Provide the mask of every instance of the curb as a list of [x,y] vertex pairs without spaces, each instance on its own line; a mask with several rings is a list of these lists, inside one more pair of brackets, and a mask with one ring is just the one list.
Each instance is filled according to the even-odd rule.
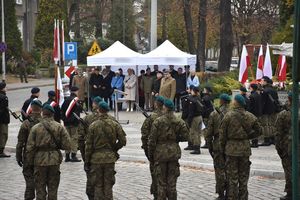
[[[260,169],[251,168],[250,175],[251,176],[262,177],[276,179],[283,179],[285,178],[284,173],[283,171],[276,171]],[[180,163],[181,166],[185,168],[190,168],[214,172],[214,169],[213,164],[203,163],[191,161],[187,161],[181,160]],[[137,162],[148,163],[148,160],[143,156],[134,156],[128,155],[124,154],[126,155],[121,155],[119,160],[121,161],[128,162]],[[10,146],[6,146],[5,150],[8,152],[13,153],[15,153],[16,149],[15,147]]]
[[[13,91],[18,90],[31,88],[36,86],[33,85],[29,86],[24,86],[12,88],[11,87],[10,89],[8,84],[8,89],[9,91]],[[45,84],[35,85],[39,87],[44,87],[54,85],[49,83],[47,84]]]

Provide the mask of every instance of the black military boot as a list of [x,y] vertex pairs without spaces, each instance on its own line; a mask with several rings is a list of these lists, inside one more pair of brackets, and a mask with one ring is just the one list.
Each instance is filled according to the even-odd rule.
[[258,148],[258,141],[259,140],[256,139],[252,140],[251,148]]
[[81,160],[76,157],[76,153],[72,153],[71,156],[71,162],[81,162]]
[[292,200],[292,194],[287,193],[285,196],[280,197],[280,200]]
[[65,162],[70,162],[71,161],[70,157],[70,153],[66,153],[65,158]]
[[11,157],[11,156],[4,153],[4,149],[1,149],[0,152],[0,158],[7,158]]
[[188,146],[185,148],[183,149],[186,150],[193,150],[194,149],[192,143],[190,142],[188,142]]
[[200,147],[200,145],[195,145],[193,149],[195,149],[189,154],[201,154]]

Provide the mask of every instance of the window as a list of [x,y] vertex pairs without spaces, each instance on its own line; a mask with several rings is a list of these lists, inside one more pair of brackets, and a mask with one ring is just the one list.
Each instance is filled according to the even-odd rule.
[[22,0],[16,0],[16,4],[22,5]]
[[23,39],[23,20],[18,19],[17,21],[17,25],[19,30],[21,34],[21,39]]

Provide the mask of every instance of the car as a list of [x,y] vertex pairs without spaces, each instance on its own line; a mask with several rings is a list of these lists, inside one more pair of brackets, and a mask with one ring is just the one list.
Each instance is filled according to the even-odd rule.
[[238,69],[239,59],[238,57],[232,57],[230,68],[230,71],[233,71]]
[[210,72],[217,72],[218,68],[218,61],[206,61],[205,64],[205,71]]

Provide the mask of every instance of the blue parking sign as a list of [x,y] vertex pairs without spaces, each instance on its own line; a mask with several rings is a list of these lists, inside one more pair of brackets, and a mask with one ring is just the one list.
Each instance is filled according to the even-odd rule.
[[77,42],[65,42],[64,45],[64,52],[65,60],[77,60]]

